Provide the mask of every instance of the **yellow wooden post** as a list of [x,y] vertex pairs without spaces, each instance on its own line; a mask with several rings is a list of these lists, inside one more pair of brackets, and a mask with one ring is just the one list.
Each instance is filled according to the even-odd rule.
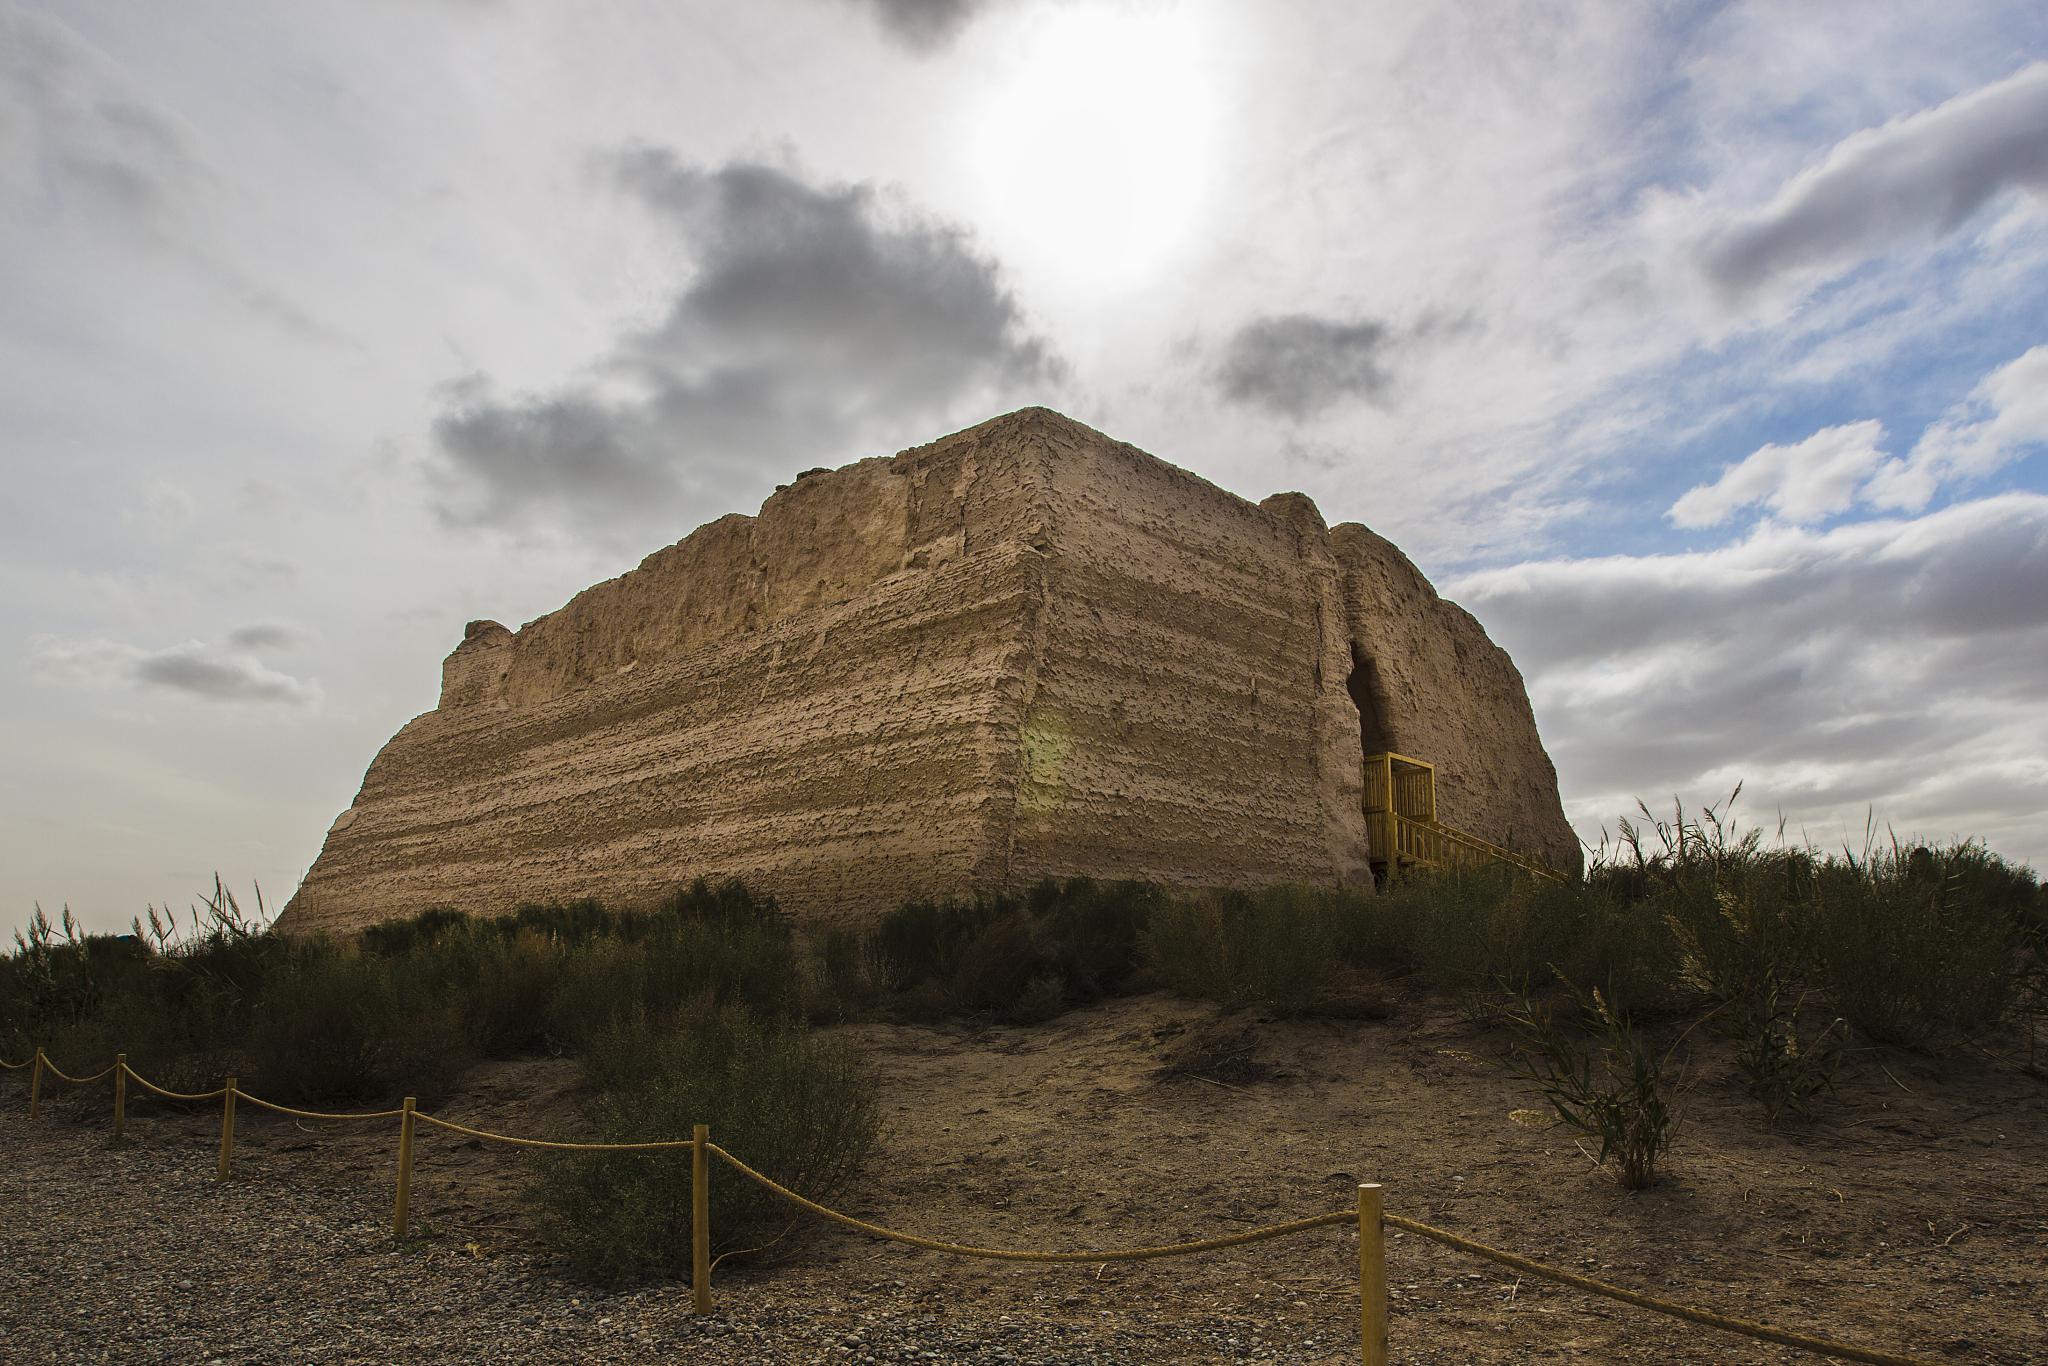
[[40,1091],[44,1060],[42,1049],[36,1048],[31,1079],[29,1117],[32,1121],[38,1116]]
[[407,1095],[402,1102],[397,1182],[394,1221],[394,1238],[404,1239],[407,1231],[413,1156],[416,1098]]
[[124,1052],[117,1056],[114,1072],[114,1125],[113,1136],[117,1141],[125,1135],[125,1103],[127,1068]]
[[1358,1197],[1362,1354],[1363,1366],[1388,1366],[1388,1332],[1384,1248],[1382,1188],[1377,1182],[1358,1186]]
[[222,1130],[217,1173],[217,1181],[229,1180],[234,1138],[234,1125],[237,1088],[237,1077],[230,1075],[225,1081]]
[[708,1153],[708,1125],[694,1125],[692,1153],[692,1251],[693,1313],[709,1314],[713,1308],[710,1287]]

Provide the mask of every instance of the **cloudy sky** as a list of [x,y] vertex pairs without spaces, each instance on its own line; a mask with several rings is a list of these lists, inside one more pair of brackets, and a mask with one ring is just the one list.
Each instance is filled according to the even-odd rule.
[[1742,795],[1752,820],[1860,845],[1866,818],[1932,838],[1975,833],[2015,860],[2048,861],[2048,19],[2039,3],[1397,3],[1206,0],[369,0],[349,5],[0,2],[0,927],[68,903],[90,926],[120,926],[147,902],[186,904],[214,870],[281,903],[387,735],[435,701],[439,662],[473,616],[520,623],[807,468],[888,453],[1026,403],[1047,403],[1252,498],[1293,488],[1395,539],[1521,663],[1574,820],[1594,840],[1634,803]]

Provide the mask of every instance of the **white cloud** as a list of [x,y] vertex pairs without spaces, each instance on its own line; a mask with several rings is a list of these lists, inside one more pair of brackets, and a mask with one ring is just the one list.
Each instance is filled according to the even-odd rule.
[[1926,110],[1844,138],[1819,164],[1793,178],[1762,208],[1713,227],[1697,245],[1696,264],[1725,299],[1738,302],[1784,281],[1807,287],[1899,246],[1926,242],[1955,232],[2006,191],[2048,194],[2048,63],[2037,62],[2010,76]]
[[1537,562],[1465,576],[1444,590],[1476,613],[1521,666],[1576,823],[1590,837],[1641,798],[1714,799],[1742,780],[1751,811],[1778,810],[1822,839],[1860,830],[1867,812],[1930,838],[1975,833],[2012,858],[2048,857],[2048,619],[2048,496],[2012,494],[1952,506],[1920,518],[1860,522],[1823,531],[1768,524],[1738,544],[1708,552]]
[[245,654],[219,651],[196,639],[154,651],[102,638],[71,641],[40,635],[30,642],[29,669],[36,676],[55,682],[156,688],[215,701],[272,703],[301,708],[318,707],[323,695],[318,684],[280,672]]
[[1879,445],[1884,435],[1880,422],[1867,420],[1825,428],[1794,445],[1767,444],[1725,470],[1715,482],[1691,488],[1674,503],[1668,514],[1679,527],[1697,528],[1721,525],[1742,509],[1762,505],[1778,517],[1797,523],[1813,522],[1850,509],[1863,485],[1887,460]]
[[1944,485],[1981,479],[2048,442],[2048,345],[2036,346],[1980,381],[1965,400],[1925,429],[1908,457],[1888,457],[1881,448],[1885,431],[1875,419],[1830,426],[1793,445],[1767,444],[1723,471],[1716,481],[1691,488],[1669,508],[1669,519],[1682,528],[1721,526],[1742,510],[1760,506],[1780,519],[1803,525],[1848,511],[1857,504],[1889,511],[1921,512]]
[[2048,444],[2048,345],[2034,347],[1978,383],[1967,400],[1925,431],[1907,458],[1889,461],[1873,477],[1865,497],[1879,508],[1918,511],[1926,506],[1943,482],[1981,478],[2020,458],[2028,449]]

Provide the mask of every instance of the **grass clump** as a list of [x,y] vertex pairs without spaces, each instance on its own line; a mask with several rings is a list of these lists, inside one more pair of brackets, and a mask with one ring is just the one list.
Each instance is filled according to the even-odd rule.
[[1846,1022],[1837,1017],[1816,1031],[1801,1035],[1801,1000],[1787,1001],[1774,983],[1757,1001],[1748,1004],[1737,1025],[1736,1067],[1750,1093],[1761,1102],[1773,1126],[1786,1117],[1807,1118],[1818,1096],[1831,1090],[1847,1036]]
[[1643,1190],[1657,1181],[1657,1163],[1669,1145],[1678,1122],[1670,1096],[1675,1084],[1666,1076],[1671,1053],[1659,1054],[1623,1014],[1612,1008],[1598,988],[1582,993],[1566,984],[1588,1033],[1584,1035],[1559,1025],[1551,1008],[1522,993],[1507,1018],[1518,1039],[1513,1065],[1517,1073],[1543,1096],[1560,1123],[1600,1143],[1596,1161],[1603,1165],[1613,1159],[1615,1180],[1626,1190]]
[[1814,871],[1810,910],[1811,968],[1833,1004],[1859,1033],[1881,1042],[1917,1047],[1945,1036],[1973,1037],[2007,1020],[2024,1001],[2029,939],[2024,913],[2035,889],[2031,880],[1972,842],[1944,847],[1891,848],[1863,859],[1832,860]]
[[85,935],[66,909],[55,924],[38,907],[25,930],[16,932],[14,952],[0,958],[0,1055],[26,1058],[39,1046],[68,1071],[95,1071],[124,1051],[135,1069],[174,1090],[208,1090],[233,1063],[250,1031],[265,981],[281,958],[282,942],[269,934],[259,888],[257,912],[248,915],[217,877],[212,893],[182,920],[172,911],[149,908],[147,923],[138,917],[128,935]]
[[[642,1018],[615,1023],[594,1041],[585,1061],[589,1120],[599,1142],[633,1142],[687,1137],[695,1124],[708,1124],[712,1139],[765,1174],[815,1200],[831,1201],[874,1148],[879,1117],[871,1084],[848,1045],[811,1034],[795,1021],[759,1019],[742,1007],[704,1005],[661,1028]],[[550,1153],[538,1162],[529,1194],[542,1236],[581,1276],[604,1285],[620,1285],[688,1273],[691,1253],[692,1162],[687,1149],[661,1153]],[[794,1228],[796,1211],[774,1195],[718,1162],[711,1181],[711,1243],[716,1252],[762,1251]]]

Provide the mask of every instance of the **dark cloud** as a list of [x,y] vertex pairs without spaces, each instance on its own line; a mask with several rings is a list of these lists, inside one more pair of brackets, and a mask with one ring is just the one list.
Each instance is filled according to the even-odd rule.
[[[1861,814],[1865,803],[1882,802],[1878,816],[1938,837],[1955,831],[1923,829],[1928,820],[1964,821],[2020,857],[2048,849],[2048,776],[2034,756],[2048,750],[2048,496],[2016,494],[1956,505],[1918,520],[1855,523],[1823,532],[1777,527],[1715,552],[1538,563],[1469,575],[1446,589],[1478,614],[1527,675],[1540,722],[1570,796],[1600,805],[1597,819],[1612,820],[1636,796],[1724,794],[1739,779],[1766,813],[1779,805],[1798,818]],[[2012,795],[2012,804],[1952,801],[1936,792],[1942,779],[1960,768]]]
[[678,475],[659,446],[649,407],[638,402],[607,405],[585,392],[502,401],[478,378],[461,386],[462,399],[434,421],[434,434],[455,472],[454,493],[442,510],[454,520],[484,524],[514,522],[547,510],[570,513],[575,521],[612,522],[638,508],[669,506],[676,502]]
[[1832,273],[1902,243],[1945,235],[1958,229],[2001,193],[2015,188],[2048,193],[2048,63],[2034,63],[2013,76],[1906,119],[1854,135],[1837,145],[1823,163],[1793,180],[1763,210],[1708,234],[1699,246],[1698,261],[1706,276],[1728,297],[1746,296],[1783,276]]
[[297,627],[284,624],[269,623],[252,625],[234,630],[228,637],[228,644],[234,649],[248,651],[267,649],[292,649],[307,643],[310,634]]
[[1382,399],[1391,381],[1384,364],[1394,336],[1385,324],[1371,320],[1340,321],[1308,314],[1265,316],[1245,324],[1233,335],[1215,372],[1224,398],[1291,418],[1307,418],[1344,398]]
[[823,461],[876,433],[914,435],[970,399],[988,403],[1057,377],[1060,368],[1045,342],[1031,333],[992,261],[977,253],[964,232],[897,208],[866,186],[816,186],[783,169],[748,162],[701,170],[657,149],[637,149],[609,163],[608,176],[672,227],[695,267],[656,325],[623,337],[583,381],[550,393],[503,397],[480,376],[453,385],[433,432],[443,456],[441,509],[452,521],[487,524],[546,523],[600,531],[669,524],[693,497],[721,497],[762,467]]
[[930,51],[948,43],[975,17],[990,6],[991,0],[852,0],[871,11],[890,34],[917,51]]
[[30,643],[30,670],[39,676],[67,683],[116,684],[165,690],[220,702],[258,702],[300,707],[315,707],[323,696],[318,684],[274,670],[245,654],[221,652],[197,640],[154,651],[110,640],[67,641],[41,636]]

